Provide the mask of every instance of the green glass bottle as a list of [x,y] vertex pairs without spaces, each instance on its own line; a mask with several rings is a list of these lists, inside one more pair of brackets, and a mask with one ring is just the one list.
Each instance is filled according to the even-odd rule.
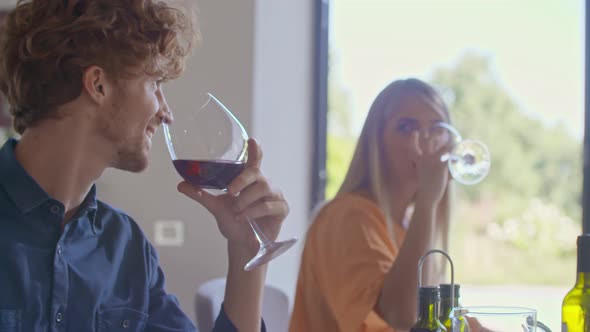
[[439,287],[420,287],[418,294],[418,321],[414,324],[410,330],[410,332],[436,332],[447,331],[438,318],[438,309],[440,301],[440,292]]
[[451,310],[455,307],[459,307],[460,288],[460,284],[454,284],[454,300],[451,300],[451,284],[442,284],[439,286],[440,290],[441,300],[439,320],[443,324],[447,331],[451,331],[451,327],[452,321],[450,318]]
[[590,234],[584,234],[577,237],[577,279],[574,287],[566,295],[562,304],[562,332],[585,332],[590,331]]

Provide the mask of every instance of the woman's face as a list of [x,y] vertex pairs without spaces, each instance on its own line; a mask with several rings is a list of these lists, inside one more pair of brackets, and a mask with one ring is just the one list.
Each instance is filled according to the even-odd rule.
[[382,147],[385,155],[386,167],[398,185],[408,189],[415,189],[417,182],[417,157],[421,152],[420,146],[432,141],[439,148],[449,140],[450,134],[444,129],[434,126],[438,122],[447,122],[448,118],[444,109],[425,96],[417,94],[408,94],[402,98],[397,105],[389,105],[385,112],[386,116],[386,121],[382,136]]

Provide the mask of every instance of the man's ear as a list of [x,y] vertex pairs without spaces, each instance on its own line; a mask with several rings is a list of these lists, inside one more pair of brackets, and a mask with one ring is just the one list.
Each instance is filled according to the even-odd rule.
[[102,68],[95,65],[93,65],[85,69],[82,79],[83,86],[83,90],[89,97],[93,101],[98,104],[102,104],[111,90],[111,84],[108,80],[106,76],[106,72]]

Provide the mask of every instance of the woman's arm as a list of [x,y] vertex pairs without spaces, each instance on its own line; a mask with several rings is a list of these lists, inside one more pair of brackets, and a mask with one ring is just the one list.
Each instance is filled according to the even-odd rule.
[[[377,310],[386,322],[396,329],[407,330],[415,323],[417,315],[417,294],[418,278],[417,267],[420,259],[434,244],[435,216],[435,209],[428,204],[421,204],[417,203],[415,212],[403,244],[391,268],[385,277],[383,287],[377,305]],[[429,269],[425,269],[423,275],[423,281],[426,285],[431,282],[432,277]],[[427,263],[425,266],[431,267]]]
[[[435,149],[434,145],[423,140],[419,142],[418,134],[414,133],[414,147],[418,178],[417,189],[414,199],[415,205],[414,214],[402,245],[396,258],[390,270],[386,275],[383,286],[376,309],[387,322],[396,329],[405,330],[410,328],[417,318],[417,308],[418,262],[424,254],[435,246],[436,233],[440,232],[436,222],[439,203],[443,197],[448,185],[448,171],[445,164],[440,162],[440,156],[446,152],[447,146]],[[439,282],[433,272],[435,267],[431,264],[425,264],[424,283],[429,284]]]

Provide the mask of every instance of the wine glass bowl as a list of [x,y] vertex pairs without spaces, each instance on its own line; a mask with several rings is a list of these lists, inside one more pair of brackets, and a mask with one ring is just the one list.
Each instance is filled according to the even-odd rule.
[[537,311],[531,308],[504,306],[474,306],[470,307],[461,307],[453,308],[450,315],[452,327],[450,332],[534,332],[539,331],[552,332],[547,326],[537,320]]
[[204,96],[200,107],[190,112],[180,112],[174,115],[173,124],[163,123],[163,127],[166,143],[170,156],[177,171],[186,181],[204,188],[226,190],[227,185],[244,169],[247,158],[247,147],[248,135],[242,125],[228,109],[211,94],[207,92]]
[[[236,117],[216,98],[211,93],[206,93],[200,106],[191,110],[175,113],[173,123],[163,123],[164,135],[167,147],[174,166],[178,174],[186,181],[201,188],[217,190],[223,192],[227,192],[227,186],[246,168],[248,137],[247,132]],[[291,247],[298,239],[293,238],[286,241],[276,242],[267,238],[254,220],[248,220],[249,224],[253,231],[260,246],[259,251],[255,257],[246,264],[245,270],[249,271],[275,258]]]
[[448,160],[450,172],[454,179],[463,184],[468,185],[477,184],[485,178],[489,172],[491,164],[489,149],[482,142],[475,140],[467,139],[462,141],[453,149],[451,157]]
[[444,122],[437,122],[430,131],[449,143],[452,147],[451,152],[443,155],[440,161],[448,163],[448,167],[452,177],[460,183],[467,185],[471,185],[479,183],[488,175],[491,165],[491,155],[486,145],[478,140],[468,139],[463,139],[458,130],[449,124]]

